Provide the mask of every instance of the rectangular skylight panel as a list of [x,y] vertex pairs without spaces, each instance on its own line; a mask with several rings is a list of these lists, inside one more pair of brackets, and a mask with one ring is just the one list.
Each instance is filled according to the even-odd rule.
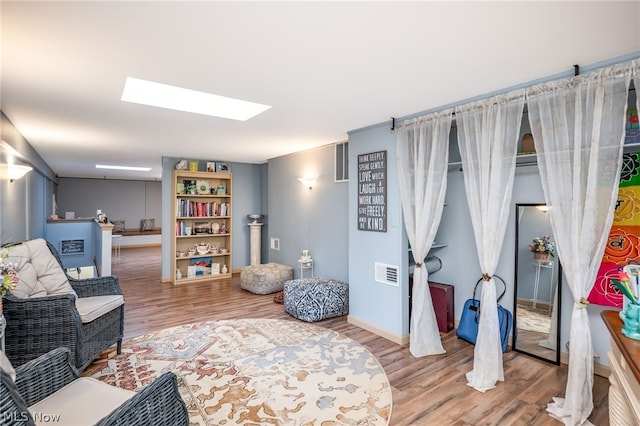
[[270,106],[207,93],[135,78],[127,77],[121,100],[123,101],[164,108],[237,120],[245,121],[267,110]]
[[118,170],[139,171],[150,171],[152,167],[146,167],[128,166],[110,165],[106,165],[96,164],[96,168],[99,169],[109,169]]

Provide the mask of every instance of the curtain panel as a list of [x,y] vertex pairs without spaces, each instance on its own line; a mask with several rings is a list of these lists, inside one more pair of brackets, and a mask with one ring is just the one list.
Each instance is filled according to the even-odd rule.
[[410,352],[415,357],[419,357],[444,353],[428,285],[428,272],[423,262],[432,246],[440,223],[445,200],[449,155],[449,137],[453,110],[450,109],[405,122],[397,132],[397,149],[398,177],[403,216],[407,234],[416,264],[413,272],[412,311],[410,323]]
[[524,105],[524,90],[518,90],[509,93],[456,108],[456,118],[458,125],[458,142],[461,155],[466,197],[469,206],[483,281],[480,303],[482,307],[474,353],[473,370],[467,373],[468,385],[482,392],[494,388],[497,381],[503,381],[504,377],[495,284],[492,278],[498,263],[506,231],[511,204],[517,146]]
[[627,62],[583,76],[537,85],[527,89],[528,111],[537,154],[537,159],[546,203],[551,207],[549,212],[552,229],[556,239],[558,256],[574,301],[570,326],[570,353],[567,385],[564,398],[555,397],[546,409],[550,415],[567,425],[591,424],[587,419],[593,408],[592,394],[593,380],[593,351],[586,299],[594,284],[612,221],[616,202],[623,149],[627,98],[633,66]]

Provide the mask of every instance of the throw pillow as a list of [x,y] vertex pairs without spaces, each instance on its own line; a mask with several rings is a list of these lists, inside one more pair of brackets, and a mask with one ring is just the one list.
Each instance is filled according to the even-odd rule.
[[155,219],[145,219],[141,220],[141,226],[140,230],[143,231],[153,231],[155,227]]
[[123,220],[113,220],[112,223],[114,227],[113,228],[112,233],[123,233],[125,230],[125,221]]

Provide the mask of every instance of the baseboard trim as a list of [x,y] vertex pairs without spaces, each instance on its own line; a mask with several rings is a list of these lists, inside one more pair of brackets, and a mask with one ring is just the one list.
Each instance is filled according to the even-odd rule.
[[121,250],[131,248],[136,248],[155,247],[160,247],[162,243],[143,243],[139,244],[132,244],[122,245],[120,246]]
[[407,345],[409,342],[409,335],[398,335],[387,331],[365,321],[359,319],[348,314],[347,322],[377,335],[393,342],[400,345]]
[[[611,373],[610,366],[602,364],[594,360],[594,374],[605,378],[609,377]],[[569,353],[565,352],[561,352],[560,360],[561,364],[568,365],[569,361]]]
[[[594,374],[603,377],[608,378],[611,373],[610,367],[601,363],[597,362],[596,360],[600,359],[599,355],[594,355]],[[568,366],[569,358],[569,353],[561,351],[560,356],[560,363]],[[456,330],[459,324],[459,320],[455,320],[454,323]],[[511,334],[509,338],[509,342],[510,348],[512,344],[511,340],[512,336]]]

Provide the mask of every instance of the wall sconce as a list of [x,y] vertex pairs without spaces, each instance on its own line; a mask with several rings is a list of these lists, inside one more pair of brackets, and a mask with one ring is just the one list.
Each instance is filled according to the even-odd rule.
[[3,177],[6,176],[10,182],[22,178],[26,174],[32,170],[32,167],[23,165],[9,164],[2,164],[0,169],[2,173]]
[[298,179],[304,186],[310,190],[312,189],[316,182],[316,178],[298,178]]
[[538,205],[540,206],[536,206],[536,208],[545,213],[547,213],[551,208],[551,206],[545,205]]

